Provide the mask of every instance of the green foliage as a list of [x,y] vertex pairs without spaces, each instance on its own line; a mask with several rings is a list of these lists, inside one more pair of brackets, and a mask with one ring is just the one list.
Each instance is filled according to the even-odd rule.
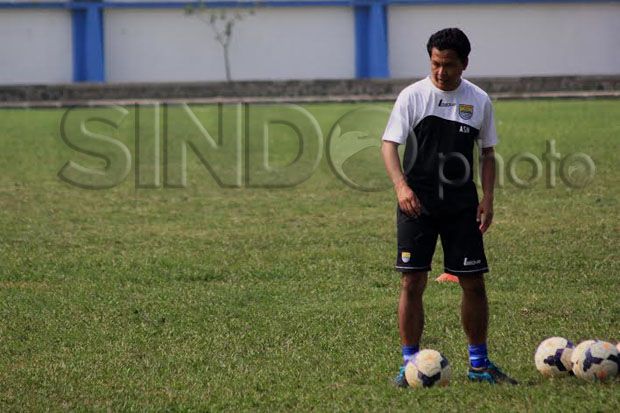
[[[527,190],[508,184],[496,194],[496,220],[485,239],[492,271],[487,277],[491,309],[490,351],[492,359],[524,384],[515,388],[470,384],[465,379],[467,359],[465,338],[458,319],[459,287],[429,283],[425,298],[427,319],[423,345],[444,352],[454,367],[453,381],[448,388],[402,392],[389,384],[400,362],[396,315],[399,279],[392,269],[395,250],[393,191],[361,192],[342,184],[324,161],[310,179],[295,187],[272,190],[254,188],[220,189],[190,151],[187,189],[135,189],[132,178],[114,189],[95,191],[72,187],[55,177],[66,160],[76,159],[97,164],[96,159],[78,156],[59,139],[60,110],[1,110],[0,205],[0,410],[149,410],[374,411],[423,409],[433,411],[619,411],[618,384],[592,385],[574,379],[544,380],[534,368],[533,355],[540,340],[556,334],[577,341],[592,337],[620,340],[619,262],[618,258],[620,181],[618,168],[620,100],[497,102],[496,113],[501,143],[497,149],[505,158],[524,150],[541,156],[547,139],[555,139],[560,153],[583,152],[592,156],[598,170],[592,183],[582,189],[571,189],[560,181],[556,188],[546,188],[542,181]],[[357,105],[306,105],[319,121],[324,137],[339,117]],[[297,149],[282,133],[273,140],[274,161],[284,165],[294,157]],[[370,169],[384,177],[375,147],[350,166],[355,177]],[[194,107],[207,129],[215,127],[216,107]],[[132,149],[134,124],[128,119],[116,135]],[[441,251],[438,247],[432,277],[441,272]],[[196,133],[180,126],[170,133]]]

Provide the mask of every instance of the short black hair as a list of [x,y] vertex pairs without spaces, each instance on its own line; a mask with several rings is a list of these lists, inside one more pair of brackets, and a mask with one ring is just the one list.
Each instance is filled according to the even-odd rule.
[[468,56],[471,50],[471,46],[469,40],[463,31],[457,28],[446,28],[432,34],[427,43],[427,50],[430,58],[432,53],[432,49],[436,48],[441,51],[449,49],[455,51],[462,63],[466,63],[468,60]]

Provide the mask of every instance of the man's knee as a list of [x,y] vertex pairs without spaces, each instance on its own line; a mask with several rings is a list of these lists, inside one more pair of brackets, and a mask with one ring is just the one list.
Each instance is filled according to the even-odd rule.
[[401,283],[402,289],[410,296],[422,296],[426,286],[427,278],[427,272],[408,272],[402,274]]
[[483,274],[476,274],[468,276],[462,277],[464,276],[459,277],[459,284],[463,290],[464,294],[470,295],[481,296],[486,296],[486,292]]

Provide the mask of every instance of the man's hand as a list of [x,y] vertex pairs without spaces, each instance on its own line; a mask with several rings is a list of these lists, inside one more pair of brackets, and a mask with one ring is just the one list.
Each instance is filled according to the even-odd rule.
[[403,179],[395,185],[395,189],[399,206],[404,213],[409,216],[416,216],[420,215],[421,211],[421,204],[416,195]]
[[479,226],[480,231],[484,234],[487,230],[491,224],[493,219],[493,198],[484,196],[477,208],[477,221],[480,225]]
[[408,216],[416,216],[421,213],[422,207],[420,202],[415,194],[408,185],[405,177],[401,169],[399,155],[397,150],[398,144],[390,141],[382,141],[382,155],[387,172],[394,185],[395,190],[400,210]]

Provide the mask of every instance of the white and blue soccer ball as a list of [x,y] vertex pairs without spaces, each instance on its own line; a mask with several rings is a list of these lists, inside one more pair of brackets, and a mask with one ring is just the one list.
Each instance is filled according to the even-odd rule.
[[596,341],[586,346],[584,350],[578,356],[573,370],[576,376],[588,381],[598,381],[603,382],[611,380],[618,375],[620,367],[620,362],[618,349],[611,343],[604,341]]
[[416,388],[421,387],[448,386],[451,376],[452,370],[447,358],[443,356],[440,352],[430,349],[425,349],[418,352],[407,364],[405,370],[405,376],[410,386]]
[[560,337],[550,337],[541,342],[535,353],[535,364],[538,371],[545,377],[560,377],[567,376],[572,370],[572,366],[571,357],[573,353],[574,345],[570,340]]
[[589,339],[581,342],[577,345],[573,351],[571,358],[572,368],[573,374],[577,375],[579,370],[581,369],[581,365],[579,361],[582,357],[586,350],[593,344],[598,340]]

